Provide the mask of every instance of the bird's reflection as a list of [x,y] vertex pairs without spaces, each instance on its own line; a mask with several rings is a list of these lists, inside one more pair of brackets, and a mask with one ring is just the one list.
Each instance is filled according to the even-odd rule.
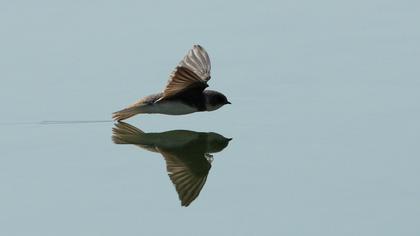
[[230,139],[216,133],[210,132],[209,133],[184,130],[175,130],[158,133],[146,133],[135,127],[126,123],[121,122],[114,124],[112,140],[117,144],[133,144],[149,151],[160,153],[164,157],[168,174],[176,189],[182,206],[187,206],[197,198],[206,181],[211,165],[213,158],[212,153],[220,152],[228,146]]

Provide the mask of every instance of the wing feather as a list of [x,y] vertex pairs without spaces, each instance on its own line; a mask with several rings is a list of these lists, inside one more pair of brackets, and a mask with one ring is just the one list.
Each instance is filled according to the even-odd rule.
[[209,57],[207,53],[204,48],[199,45],[194,45],[185,56],[171,74],[167,84],[163,92],[163,96],[159,100],[174,96],[180,93],[190,89],[204,90],[207,86],[208,88],[207,81],[211,79],[210,74],[211,66]]
[[197,74],[202,80],[207,81],[210,79],[211,62],[207,53],[203,47],[199,45],[194,45],[193,47],[187,54],[179,64],[179,66],[182,66],[187,68],[191,70]]
[[[187,206],[198,197],[206,181],[209,170],[211,166],[210,163],[201,171],[198,173],[194,171],[184,163],[176,156],[164,151],[161,149],[159,149],[160,153],[164,156],[167,166],[167,171],[169,176],[171,180],[174,185],[179,197],[182,206]],[[197,156],[197,158],[202,158],[201,156]]]

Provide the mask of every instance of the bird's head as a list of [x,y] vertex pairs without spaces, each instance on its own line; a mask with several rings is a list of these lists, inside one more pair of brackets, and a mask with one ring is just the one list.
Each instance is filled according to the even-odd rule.
[[210,90],[205,90],[204,92],[206,100],[206,109],[207,111],[211,111],[216,110],[223,106],[227,104],[232,104],[227,100],[226,96],[219,92]]

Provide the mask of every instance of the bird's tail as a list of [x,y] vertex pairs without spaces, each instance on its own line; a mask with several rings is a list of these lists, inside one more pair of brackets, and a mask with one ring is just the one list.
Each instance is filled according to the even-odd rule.
[[142,137],[145,133],[143,131],[133,126],[123,122],[118,122],[120,123],[116,123],[114,128],[112,129],[113,133],[112,140],[117,144],[137,144],[137,141],[138,137]]
[[151,136],[150,138],[150,134],[145,133],[141,130],[133,126],[123,122],[118,122],[113,129],[113,132],[112,139],[115,144],[133,144],[149,151],[155,152],[159,152],[156,148],[154,144],[155,144],[155,142]]
[[143,113],[142,106],[140,105],[135,104],[129,107],[113,113],[113,116],[112,116],[114,120],[119,121],[126,119],[138,114]]

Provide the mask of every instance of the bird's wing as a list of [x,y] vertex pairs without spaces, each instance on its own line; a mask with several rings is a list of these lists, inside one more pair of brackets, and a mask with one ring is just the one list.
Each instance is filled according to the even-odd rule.
[[179,66],[181,66],[187,68],[192,71],[199,76],[202,80],[207,81],[210,79],[210,74],[211,66],[210,59],[207,53],[203,47],[199,45],[194,45],[193,47],[187,54],[179,64]]
[[171,97],[187,90],[194,89],[200,92],[204,90],[208,86],[206,81],[210,80],[210,72],[211,66],[209,57],[207,53],[204,48],[199,45],[194,45],[193,47],[187,54],[170,75],[168,82],[163,92],[163,96],[158,100],[162,100]]
[[[163,156],[165,158],[167,169],[168,174],[177,191],[182,206],[187,206],[198,197],[205,183],[207,178],[208,172],[211,166],[209,162],[208,166],[201,171],[197,172],[192,170],[191,167],[181,160],[175,155],[169,152],[159,149],[160,152]],[[202,156],[196,158],[204,158]]]

